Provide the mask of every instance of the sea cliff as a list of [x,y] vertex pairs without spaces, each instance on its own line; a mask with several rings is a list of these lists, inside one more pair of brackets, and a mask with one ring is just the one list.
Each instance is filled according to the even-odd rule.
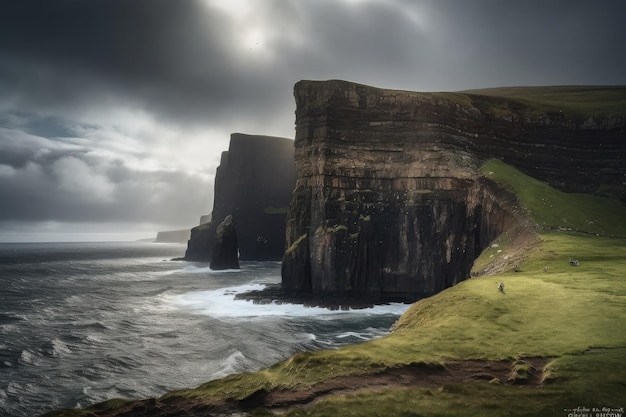
[[157,234],[155,241],[157,243],[183,243],[187,242],[190,237],[190,229],[183,229],[181,230],[159,231]]
[[[342,81],[333,80],[324,82],[302,81],[295,85],[296,115],[295,153],[297,181],[287,220],[287,249],[283,260],[282,287],[287,291],[336,296],[368,296],[378,301],[391,300],[411,301],[436,293],[469,277],[473,261],[501,233],[524,226],[515,210],[514,202],[479,174],[479,167],[485,159],[497,158],[556,187],[567,191],[604,193],[624,200],[624,143],[626,120],[624,113],[606,112],[600,107],[586,106],[584,112],[578,111],[567,98],[567,90],[557,88],[551,92],[561,94],[560,107],[525,89],[505,95],[474,93],[421,93],[383,89]],[[618,89],[621,95],[622,104],[625,90]],[[509,267],[514,268],[515,259],[511,259]]]
[[240,260],[280,260],[284,252],[285,242],[285,222],[287,209],[295,182],[294,143],[291,139],[278,137],[232,133],[229,150],[222,153],[220,164],[216,173],[214,191],[214,203],[211,221],[192,228],[185,259],[195,261],[211,261],[217,237],[216,233],[219,225],[230,214],[237,236]]

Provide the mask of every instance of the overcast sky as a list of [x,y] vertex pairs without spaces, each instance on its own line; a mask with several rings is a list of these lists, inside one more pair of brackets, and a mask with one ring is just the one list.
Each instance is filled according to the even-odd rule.
[[0,241],[33,238],[31,233],[86,232],[136,232],[151,237],[156,231],[190,227],[211,210],[214,174],[222,151],[227,149],[231,132],[294,137],[293,85],[300,79],[345,79],[376,86],[421,91],[447,91],[500,86],[581,84],[626,84],[626,1],[617,0],[147,0],[5,0],[0,6]]

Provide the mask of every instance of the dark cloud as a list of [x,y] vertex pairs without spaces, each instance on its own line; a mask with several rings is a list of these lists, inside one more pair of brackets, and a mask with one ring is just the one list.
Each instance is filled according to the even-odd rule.
[[103,95],[116,95],[151,108],[160,109],[166,114],[180,107],[181,112],[210,104],[213,110],[219,110],[217,103],[228,101],[227,85],[233,77],[228,64],[228,55],[220,41],[224,23],[207,12],[205,7],[195,1],[159,0],[100,0],[86,1],[66,0],[41,2],[27,0],[7,3],[0,18],[0,47],[2,51],[1,67],[4,90],[13,91],[10,85],[22,87],[13,92],[20,102],[38,107],[89,102]]
[[196,225],[201,213],[207,213],[212,190],[205,179],[178,171],[144,171],[130,169],[119,160],[105,165],[86,154],[75,153],[54,158],[34,158],[22,167],[12,169],[0,164],[0,189],[5,197],[0,206],[0,219],[34,222],[49,221],[72,222],[120,222],[151,223],[163,225]]
[[228,147],[228,134],[235,131],[284,136],[293,135],[293,84],[301,79],[342,78],[377,86],[413,90],[454,90],[509,85],[584,84],[626,84],[626,57],[624,53],[626,3],[620,0],[525,0],[512,2],[497,0],[288,0],[241,1],[185,0],[21,0],[3,2],[0,8],[0,196],[0,220],[114,222],[119,221],[185,225],[209,209],[213,173],[221,152]]
[[[516,84],[553,82],[621,83],[626,58],[619,51],[626,33],[620,20],[626,8],[620,0],[580,1],[535,1],[505,2],[492,0],[448,1],[266,1],[257,6],[250,21],[236,26],[226,13],[201,0],[55,0],[49,1],[25,0],[4,3],[0,22],[0,88],[22,104],[41,108],[89,103],[104,96],[130,101],[164,117],[185,122],[233,119],[237,108],[258,122],[289,105],[292,84],[301,78],[348,78],[371,83],[420,85],[438,89],[473,88],[503,82]],[[239,37],[254,25],[277,35],[266,42],[265,60],[240,48]]]
[[554,0],[550,1],[528,0],[516,2],[505,2],[490,0],[478,0],[469,2],[441,1],[432,8],[432,22],[439,27],[441,50],[446,53],[448,66],[443,68],[443,76],[449,79],[460,80],[464,88],[471,84],[475,87],[511,85],[596,84],[623,84],[626,59],[620,52],[626,38],[626,27],[619,23],[626,12],[626,3],[616,0],[603,0],[595,2]]

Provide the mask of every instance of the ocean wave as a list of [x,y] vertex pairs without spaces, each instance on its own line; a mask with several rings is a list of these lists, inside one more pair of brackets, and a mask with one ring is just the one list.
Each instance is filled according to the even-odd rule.
[[20,321],[24,319],[23,318],[13,314],[0,313],[0,326],[2,326],[6,324],[12,324]]
[[355,342],[376,339],[382,337],[388,334],[389,332],[383,329],[369,327],[360,331],[348,331],[340,333],[333,337],[342,341],[342,343],[349,342]]
[[50,342],[51,348],[50,346],[49,352],[50,356],[52,356],[57,357],[73,353],[72,352],[72,351],[68,345],[59,339],[55,338]]
[[48,358],[57,358],[66,356],[72,353],[70,346],[57,337],[53,339],[45,342],[36,349],[23,349],[20,353],[18,360],[18,364],[25,365],[38,366],[49,360]]
[[138,362],[133,358],[126,356],[117,357],[107,356],[104,362],[108,365],[114,370],[123,371],[136,368],[139,366]]
[[34,365],[36,363],[36,359],[37,355],[36,353],[29,350],[22,350],[22,351],[18,360],[20,364],[30,365]]
[[71,325],[78,329],[89,330],[102,331],[111,330],[111,327],[107,325],[102,321],[84,320],[75,320],[77,321],[72,321]]
[[311,341],[315,341],[317,338],[318,337],[314,334],[310,333],[305,333],[304,336],[305,340]]
[[235,373],[241,372],[247,369],[248,360],[241,351],[237,350],[231,352],[227,357],[223,359],[222,364],[219,370],[215,372],[213,376],[216,378],[222,378]]
[[360,332],[346,332],[336,336],[336,338],[341,339],[347,338],[351,338],[363,340],[368,340],[369,338],[362,333]]
[[92,346],[97,345],[103,344],[104,342],[103,338],[97,335],[91,334],[87,334],[84,339],[85,343]]

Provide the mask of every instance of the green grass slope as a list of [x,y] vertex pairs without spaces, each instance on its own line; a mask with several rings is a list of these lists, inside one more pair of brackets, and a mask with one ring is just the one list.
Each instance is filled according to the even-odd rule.
[[624,212],[624,205],[616,200],[587,194],[567,193],[554,189],[545,183],[530,177],[520,172],[513,167],[496,160],[490,160],[482,168],[483,173],[489,178],[516,194],[528,212],[529,216],[544,230],[574,231],[578,232],[605,236],[626,237],[626,218]]
[[[523,208],[538,225],[539,244],[533,246],[517,272],[512,271],[492,276],[469,279],[432,297],[417,302],[400,318],[391,334],[380,339],[335,350],[303,353],[259,372],[235,375],[205,384],[195,389],[177,391],[166,395],[161,401],[185,400],[206,402],[245,398],[260,390],[304,388],[337,376],[370,374],[384,369],[419,363],[437,367],[454,360],[522,360],[534,357],[547,358],[547,365],[542,369],[544,384],[538,386],[480,382],[445,383],[438,387],[382,387],[325,397],[309,405],[282,411],[291,416],[568,416],[567,410],[578,407],[617,408],[626,406],[626,248],[626,206],[612,200],[586,195],[561,193],[498,161],[490,161],[483,168],[484,175],[517,193]],[[486,250],[477,261],[486,264],[505,254],[494,247]],[[272,410],[255,410],[257,415],[271,415]],[[525,372],[524,362],[518,362],[520,376]],[[579,266],[570,266],[569,259],[579,260]],[[504,293],[497,289],[498,282],[504,282]]]

